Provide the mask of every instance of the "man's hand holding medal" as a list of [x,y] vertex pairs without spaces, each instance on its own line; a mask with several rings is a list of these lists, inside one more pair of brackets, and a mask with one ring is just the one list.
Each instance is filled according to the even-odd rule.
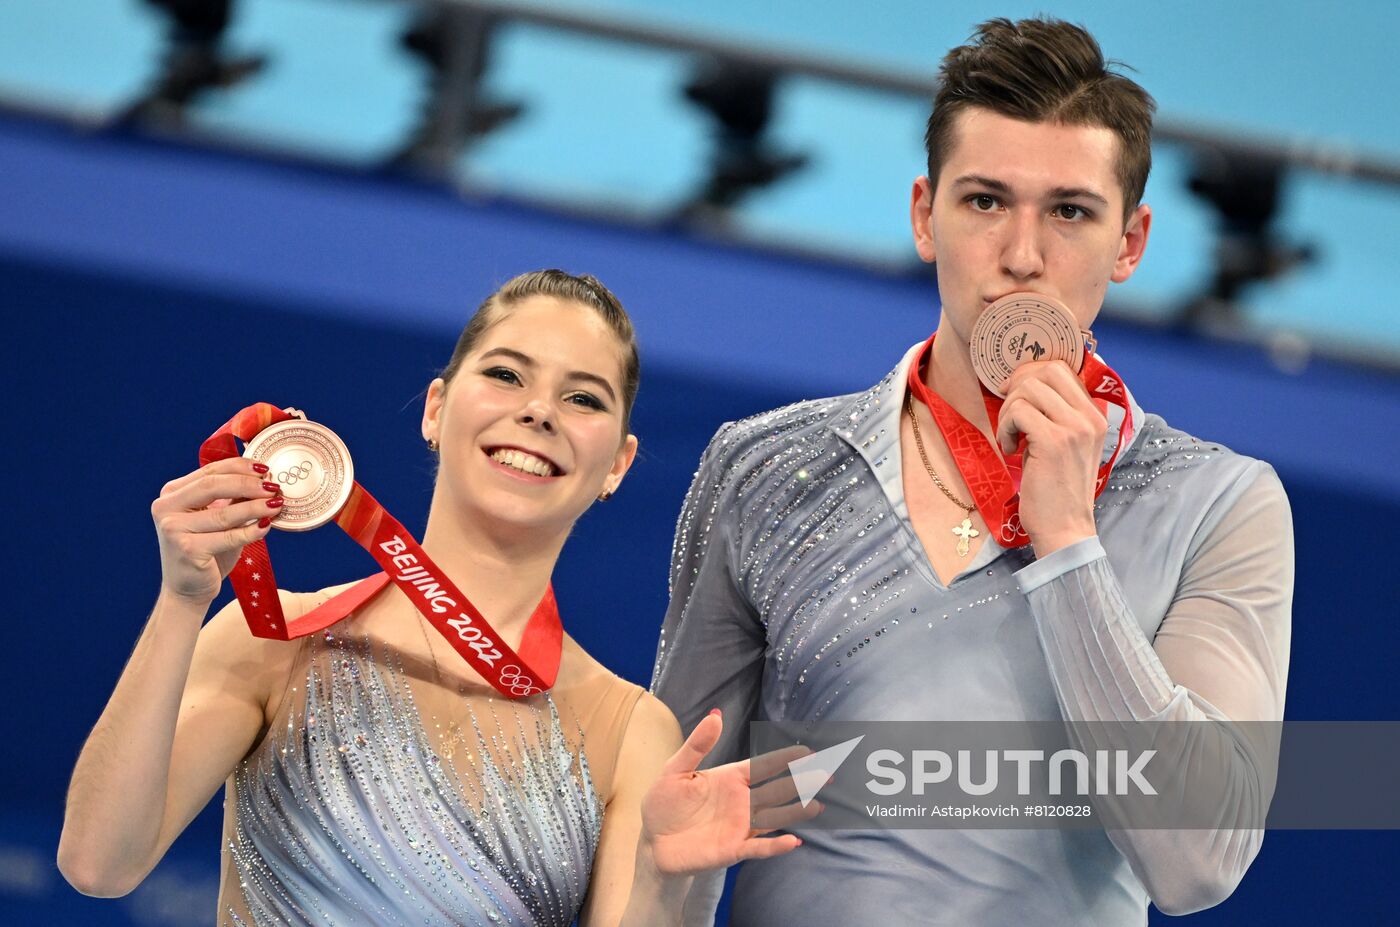
[[[1071,312],[1057,301],[1038,294],[1020,293],[999,299],[979,317],[970,345],[973,366],[987,392],[1003,399],[998,408],[989,402],[996,439],[1018,493],[1019,524],[1040,557],[1097,534],[1093,504],[1117,455],[1131,440],[1133,425],[1122,380],[1095,355],[1092,333],[1080,330]],[[1107,464],[1102,461],[1108,401],[1125,409],[1117,450]]]
[[1022,525],[1029,535],[1038,558],[1097,533],[1094,515],[1095,491],[1107,428],[1106,416],[1097,408],[1084,385],[1064,362],[1041,360],[1021,365],[1012,374],[995,436],[1003,455],[1014,455],[1023,436],[1019,511]]

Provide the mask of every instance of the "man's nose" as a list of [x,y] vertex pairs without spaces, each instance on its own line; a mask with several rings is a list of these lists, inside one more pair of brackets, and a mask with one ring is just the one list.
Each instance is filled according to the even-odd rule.
[[1013,214],[1006,228],[1007,237],[1003,244],[1002,261],[1005,272],[1018,279],[1027,279],[1039,276],[1044,271],[1044,260],[1042,236],[1043,229],[1037,215],[1028,212]]

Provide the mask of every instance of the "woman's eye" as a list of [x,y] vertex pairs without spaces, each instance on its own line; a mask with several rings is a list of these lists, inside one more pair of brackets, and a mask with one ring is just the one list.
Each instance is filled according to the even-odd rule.
[[508,368],[500,367],[493,367],[482,372],[484,376],[497,379],[507,383],[519,383],[519,379],[516,373]]
[[602,402],[590,394],[586,393],[575,393],[566,397],[566,401],[592,409],[602,411],[605,407]]

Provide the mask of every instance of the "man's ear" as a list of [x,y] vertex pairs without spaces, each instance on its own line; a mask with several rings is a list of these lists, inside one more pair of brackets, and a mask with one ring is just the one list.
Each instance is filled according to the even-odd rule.
[[1149,235],[1152,216],[1151,208],[1145,204],[1140,204],[1131,215],[1125,227],[1119,253],[1116,259],[1113,272],[1110,279],[1115,283],[1122,283],[1129,279],[1137,268],[1143,256]]
[[910,217],[911,229],[918,254],[925,263],[933,263],[937,260],[931,227],[931,219],[934,190],[929,178],[921,176],[914,181],[910,205]]

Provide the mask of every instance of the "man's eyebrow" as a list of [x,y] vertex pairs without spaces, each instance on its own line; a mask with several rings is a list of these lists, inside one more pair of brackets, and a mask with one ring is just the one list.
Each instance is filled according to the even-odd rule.
[[[1057,187],[1050,190],[1047,198],[1057,200],[1080,198],[1093,200],[1105,206],[1110,205],[1106,197],[1091,189],[1083,187]],[[961,176],[953,182],[953,186],[979,186],[999,193],[1008,194],[1012,192],[1009,185],[1002,181],[987,177],[969,174]]]
[[1110,205],[1108,200],[1102,195],[1089,188],[1075,187],[1059,187],[1050,191],[1049,199],[1073,199],[1080,198],[1094,200],[1106,207]]
[[998,180],[977,175],[968,174],[959,177],[953,182],[953,186],[961,186],[974,185],[984,187],[998,192],[1007,193],[1012,192],[1007,184]]
[[[503,356],[511,359],[525,367],[533,369],[536,365],[534,360],[529,356],[515,349],[504,347],[496,347],[482,354],[482,360],[495,356]],[[569,371],[566,378],[593,383],[606,392],[610,400],[616,401],[616,395],[611,385],[605,378],[586,371]]]

